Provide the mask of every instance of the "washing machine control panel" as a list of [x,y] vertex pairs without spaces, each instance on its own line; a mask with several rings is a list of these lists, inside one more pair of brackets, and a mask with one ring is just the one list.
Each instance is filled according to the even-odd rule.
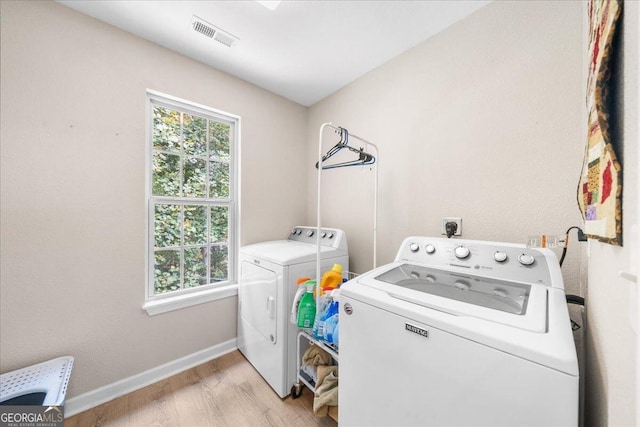
[[531,248],[517,244],[432,237],[408,237],[402,244],[396,256],[396,261],[406,262],[426,265],[431,267],[445,269],[467,274],[474,274],[493,277],[504,280],[510,280],[554,286],[563,287],[559,266],[556,255],[550,249]]
[[318,232],[317,227],[309,226],[296,226],[291,231],[287,239],[316,245],[319,237],[321,246],[325,246],[340,249],[347,250],[345,234],[343,230],[331,228],[323,228]]

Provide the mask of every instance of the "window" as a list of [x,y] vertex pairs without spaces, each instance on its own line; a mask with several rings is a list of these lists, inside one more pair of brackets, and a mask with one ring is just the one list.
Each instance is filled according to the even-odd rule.
[[216,289],[234,283],[237,203],[236,160],[239,118],[210,108],[149,91],[147,95],[148,100],[149,150],[149,239],[148,250],[149,266],[147,300],[151,301]]

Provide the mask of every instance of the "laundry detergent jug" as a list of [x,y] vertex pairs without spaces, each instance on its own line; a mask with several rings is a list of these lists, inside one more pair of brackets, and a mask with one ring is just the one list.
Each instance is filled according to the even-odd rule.
[[316,312],[316,305],[313,292],[315,286],[315,282],[311,284],[308,281],[305,285],[306,287],[306,291],[302,297],[298,309],[298,320],[297,324],[299,328],[307,329],[312,328],[314,323]]

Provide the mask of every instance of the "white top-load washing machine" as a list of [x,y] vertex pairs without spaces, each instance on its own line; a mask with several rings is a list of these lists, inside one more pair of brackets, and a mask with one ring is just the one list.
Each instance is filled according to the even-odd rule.
[[547,249],[536,249],[514,244],[440,238],[410,237],[403,242],[393,263],[377,268],[346,283],[341,287],[340,343],[339,422],[341,427],[358,426],[537,426],[578,426],[579,383],[577,359],[559,264],[553,252]]
[[319,237],[321,248],[321,271],[330,270],[335,263],[342,265],[344,273],[348,271],[348,251],[346,235],[342,230],[330,228],[322,228],[318,237],[316,227],[297,226],[292,231],[287,240],[271,241],[240,247],[240,274],[238,298],[239,302],[238,317],[238,348],[281,398],[288,395],[297,378],[297,351],[296,343],[298,327],[289,321],[291,309],[297,288],[297,279],[304,277],[316,278],[317,244]]

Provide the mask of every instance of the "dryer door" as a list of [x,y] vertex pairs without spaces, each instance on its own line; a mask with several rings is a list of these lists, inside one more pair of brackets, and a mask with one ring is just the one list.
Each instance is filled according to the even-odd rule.
[[273,344],[277,343],[277,318],[276,314],[277,296],[277,285],[278,275],[273,271],[246,261],[243,261],[241,265],[241,281],[240,285],[241,299],[241,317],[252,326],[267,340]]

